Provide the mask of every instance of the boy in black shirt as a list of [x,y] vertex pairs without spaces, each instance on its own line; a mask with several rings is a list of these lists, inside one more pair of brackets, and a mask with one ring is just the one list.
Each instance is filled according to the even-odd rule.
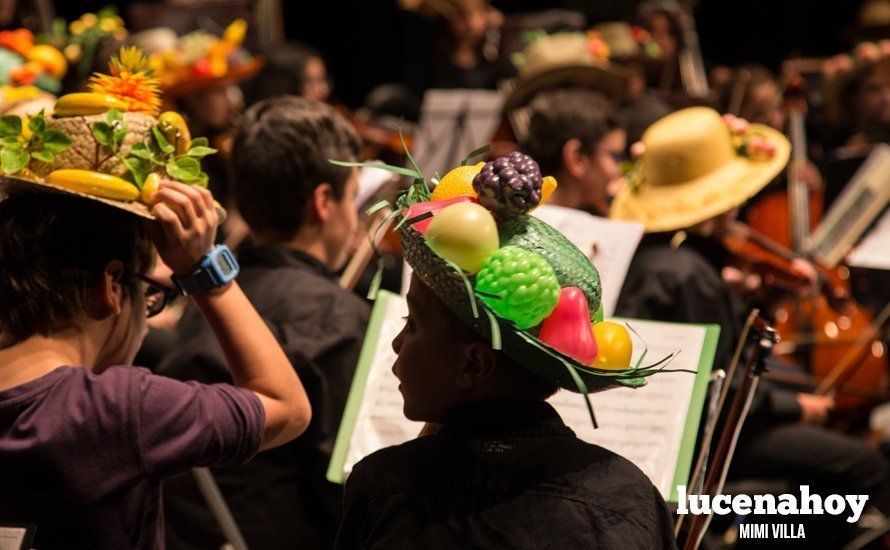
[[344,519],[336,547],[340,548],[674,548],[672,519],[658,491],[639,469],[622,457],[600,447],[580,441],[545,400],[557,391],[557,385],[537,375],[492,346],[465,324],[415,274],[407,297],[409,309],[405,327],[392,344],[399,357],[392,369],[399,379],[406,417],[430,423],[424,432],[437,432],[370,455],[357,464],[347,482]]

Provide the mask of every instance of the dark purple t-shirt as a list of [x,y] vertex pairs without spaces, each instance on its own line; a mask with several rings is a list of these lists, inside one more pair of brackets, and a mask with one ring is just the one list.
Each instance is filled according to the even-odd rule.
[[161,479],[201,466],[243,463],[253,456],[261,444],[265,419],[261,402],[252,392],[227,385],[206,385],[186,383],[151,374],[148,370],[134,367],[112,367],[99,376],[82,367],[61,367],[38,379],[0,393],[0,523],[29,523],[37,525],[36,547],[41,550],[57,548],[162,548],[164,539],[161,501]]

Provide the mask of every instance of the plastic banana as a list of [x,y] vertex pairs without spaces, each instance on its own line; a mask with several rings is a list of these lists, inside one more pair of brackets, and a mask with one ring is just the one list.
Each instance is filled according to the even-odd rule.
[[61,96],[56,102],[53,114],[54,117],[77,116],[84,116],[104,113],[113,108],[122,111],[127,111],[127,103],[109,94],[93,93],[72,93]]
[[69,190],[103,198],[125,201],[133,201],[139,197],[140,191],[136,186],[118,177],[105,173],[79,169],[60,169],[52,172],[45,177],[46,182]]
[[168,111],[161,114],[158,119],[160,123],[162,131],[169,142],[175,146],[175,154],[180,155],[187,152],[191,144],[191,137],[189,129],[186,122],[178,112]]

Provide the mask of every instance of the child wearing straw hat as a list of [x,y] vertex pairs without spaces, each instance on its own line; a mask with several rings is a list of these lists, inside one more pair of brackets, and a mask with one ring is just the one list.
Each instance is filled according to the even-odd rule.
[[428,422],[424,437],[368,455],[356,465],[346,483],[343,521],[337,540],[337,548],[569,548],[674,548],[672,521],[661,495],[646,476],[625,458],[577,438],[546,400],[560,388],[581,394],[642,385],[658,364],[646,367],[633,366],[615,356],[604,339],[597,344],[594,333],[601,322],[599,275],[588,259],[559,232],[528,213],[547,200],[555,183],[530,156],[516,152],[484,164],[466,164],[446,173],[431,194],[421,176],[395,203],[405,256],[413,271],[405,326],[391,344],[397,356],[393,366],[407,419]]
[[[23,180],[10,197],[0,201],[0,262],[4,267],[0,282],[0,453],[0,517],[6,522],[36,525],[35,546],[44,549],[95,548],[164,548],[161,481],[195,467],[247,462],[257,451],[282,445],[304,432],[311,416],[308,397],[280,347],[236,283],[225,276],[238,270],[230,256],[212,246],[219,217],[207,190],[164,180],[156,193],[151,222],[138,219],[121,201],[119,208],[92,198],[52,192]],[[146,332],[146,317],[158,313],[174,291],[147,277],[156,256],[153,247],[194,299],[225,351],[236,385],[185,384],[129,366]]]
[[[673,113],[650,126],[636,150],[641,153],[627,177],[626,186],[613,201],[611,217],[643,223],[648,231],[634,257],[617,305],[617,315],[679,322],[718,323],[722,328],[714,367],[726,368],[740,334],[742,313],[721,273],[725,254],[717,239],[731,228],[740,206],[769,183],[786,166],[791,146],[779,131],[730,116],[722,117],[711,108],[695,107]],[[758,387],[730,470],[730,478],[781,479],[817,487],[828,493],[837,488],[857,494],[874,494],[887,475],[887,466],[881,456],[852,437],[822,428],[832,407],[832,398],[789,390],[765,380]],[[806,527],[808,545],[821,548],[837,548],[850,525],[821,515]],[[795,267],[805,277],[809,266],[801,264]],[[780,370],[787,368],[774,361],[772,368]]]

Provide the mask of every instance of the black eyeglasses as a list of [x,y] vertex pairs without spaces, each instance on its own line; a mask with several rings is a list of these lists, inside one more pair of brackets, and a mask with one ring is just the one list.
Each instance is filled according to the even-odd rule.
[[158,314],[174,299],[180,294],[179,290],[174,288],[169,287],[147,276],[136,273],[135,278],[145,283],[147,288],[144,290],[146,313],[146,318],[150,318]]

